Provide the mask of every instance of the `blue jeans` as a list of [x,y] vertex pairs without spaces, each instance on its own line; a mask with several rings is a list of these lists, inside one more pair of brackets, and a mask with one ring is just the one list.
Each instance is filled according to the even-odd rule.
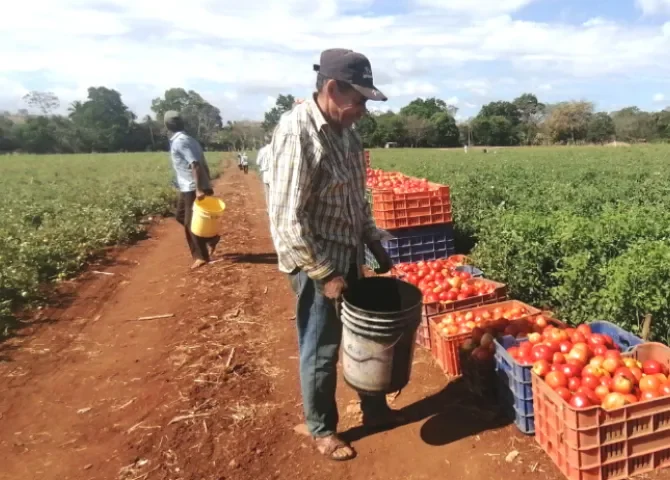
[[[342,336],[342,324],[336,313],[334,301],[324,296],[320,282],[311,279],[302,271],[288,275],[291,285],[297,296],[297,309],[296,313],[300,362],[300,379],[305,419],[309,431],[313,437],[323,437],[336,433],[339,418],[336,401],[337,364]],[[381,413],[388,408],[385,395],[370,396],[361,394],[361,408],[365,416]],[[354,265],[347,276],[347,282],[349,286],[357,281],[357,269]]]

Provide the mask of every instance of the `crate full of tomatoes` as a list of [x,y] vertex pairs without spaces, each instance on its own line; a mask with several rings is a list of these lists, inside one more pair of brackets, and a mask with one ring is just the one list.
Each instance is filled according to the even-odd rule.
[[[467,348],[473,338],[473,333],[480,329],[494,337],[509,332],[512,327],[525,329],[532,332],[532,322],[528,319],[541,312],[537,309],[518,301],[512,300],[453,312],[442,315],[433,316],[428,319],[431,339],[431,351],[437,362],[446,374],[452,376],[460,376],[463,372],[461,365],[461,349]],[[473,349],[472,355],[482,362],[492,360],[494,355],[494,348],[488,346],[484,349],[480,346]]]
[[625,350],[642,342],[642,340],[608,322],[600,321],[574,328],[569,328],[562,323],[544,316],[538,316],[535,320],[540,330],[516,339],[513,334],[495,340],[496,374],[498,400],[504,411],[515,420],[515,423],[523,433],[531,434],[535,433],[532,382],[532,369],[534,364],[545,360],[557,364],[566,364],[566,369],[574,368],[567,365],[569,358],[566,358],[575,343],[586,342],[602,354],[602,348],[597,344],[604,344],[610,348],[618,350]]
[[402,264],[396,265],[392,271],[393,275],[416,286],[423,292],[423,316],[417,337],[417,343],[430,349],[430,334],[428,322],[429,317],[435,315],[502,301],[507,295],[506,285],[485,279],[473,278],[471,273],[456,271],[462,263],[452,257],[432,261]]
[[406,228],[447,223],[452,222],[452,209],[450,195],[450,190],[448,186],[432,183],[427,180],[407,176],[397,172],[385,172],[380,170],[368,169],[367,173],[368,201],[370,202],[375,222],[379,228],[390,229]]
[[543,359],[533,366],[532,384],[535,414],[536,440],[569,480],[620,480],[670,466],[670,383],[667,377],[670,365],[670,349],[662,344],[644,343],[623,354],[608,343],[593,342],[587,331],[582,330],[587,342],[574,342],[563,363]]

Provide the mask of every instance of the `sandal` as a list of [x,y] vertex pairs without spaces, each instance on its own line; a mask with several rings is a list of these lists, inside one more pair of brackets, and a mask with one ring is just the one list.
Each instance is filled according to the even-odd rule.
[[337,435],[333,434],[328,436],[316,438],[314,439],[318,452],[334,461],[345,461],[350,460],[356,457],[356,453],[349,444],[340,439]]

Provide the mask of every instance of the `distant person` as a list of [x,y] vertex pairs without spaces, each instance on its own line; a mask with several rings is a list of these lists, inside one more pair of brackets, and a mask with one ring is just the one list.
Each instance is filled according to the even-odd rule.
[[242,169],[242,153],[240,152],[237,153],[238,165],[238,167],[241,171]]
[[269,145],[267,145],[258,150],[256,159],[256,163],[258,166],[261,178],[263,184],[266,203],[266,207],[268,205],[269,195],[269,185],[270,181],[269,164],[269,156],[270,152]]
[[464,145],[464,151],[467,155],[468,151],[468,145]]
[[183,119],[177,111],[167,111],[164,116],[164,122],[167,129],[171,134],[170,141],[170,152],[172,164],[176,177],[176,184],[179,192],[176,215],[176,220],[184,226],[187,243],[194,261],[191,268],[196,269],[208,263],[219,241],[219,236],[208,238],[199,237],[193,234],[190,228],[193,211],[193,205],[196,199],[200,200],[209,195],[213,195],[210,172],[202,148],[197,140],[185,133]]
[[241,165],[242,169],[246,175],[248,172],[248,167],[249,163],[248,162],[248,158],[245,151],[245,153],[242,154],[241,159]]

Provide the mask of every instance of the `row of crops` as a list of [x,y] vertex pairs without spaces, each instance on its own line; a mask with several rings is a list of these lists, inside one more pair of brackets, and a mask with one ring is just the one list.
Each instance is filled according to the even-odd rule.
[[511,297],[551,309],[574,324],[601,318],[613,321],[628,331],[639,333],[644,314],[653,314],[652,337],[667,343],[670,330],[670,146],[640,146],[617,148],[602,147],[503,149],[486,153],[480,151],[398,150],[375,150],[372,154],[372,167],[398,171],[451,186],[454,220],[457,231],[457,246],[460,251],[469,250],[475,262],[490,276],[506,283]]
[[[0,319],[7,318],[16,307],[40,299],[40,285],[62,279],[76,272],[96,253],[106,246],[125,243],[138,237],[145,230],[147,216],[170,213],[174,197],[174,190],[171,185],[172,173],[167,155],[160,153],[136,154],[53,155],[46,156],[12,155],[0,157]],[[213,171],[221,155],[214,154],[209,160]]]

